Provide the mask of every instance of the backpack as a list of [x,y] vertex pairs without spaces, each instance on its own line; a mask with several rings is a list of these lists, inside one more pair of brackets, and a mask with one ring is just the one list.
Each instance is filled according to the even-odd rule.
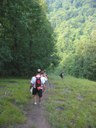
[[38,90],[41,86],[41,77],[36,77],[36,87]]

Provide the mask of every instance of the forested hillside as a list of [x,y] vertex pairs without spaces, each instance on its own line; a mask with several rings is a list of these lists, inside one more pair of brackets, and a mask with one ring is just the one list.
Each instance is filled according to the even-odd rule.
[[[79,77],[84,77],[89,79],[96,80],[96,0],[36,0],[24,0],[20,1],[16,0],[1,0],[0,3],[0,76],[28,76],[35,72],[37,68],[48,68],[53,69],[53,67],[57,65],[57,58],[61,58],[58,67],[55,69],[59,72],[63,70],[66,73]],[[55,53],[57,49],[57,54]],[[48,10],[47,8],[48,5]]]
[[27,76],[33,73],[38,68],[47,68],[52,63],[54,63],[52,57],[53,56],[54,57],[53,53],[55,49],[54,48],[54,43],[53,30],[46,16],[46,7],[43,0],[18,0],[1,0],[0,3],[0,76],[10,75],[17,76]]
[[78,77],[83,77],[96,80],[96,0],[46,0],[48,7],[48,17],[57,36],[57,42],[56,44],[58,52],[58,56],[62,59],[61,60],[58,67],[58,71],[62,70],[69,74],[74,75]]

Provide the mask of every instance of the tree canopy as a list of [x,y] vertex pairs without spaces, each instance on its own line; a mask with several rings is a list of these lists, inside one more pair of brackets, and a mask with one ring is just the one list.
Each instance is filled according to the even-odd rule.
[[52,0],[46,0],[46,1],[48,5],[49,12],[48,13],[48,17],[52,25],[57,36],[57,41],[56,45],[57,47],[58,53],[57,53],[61,59],[61,60],[58,67],[57,68],[60,72],[60,70],[64,70],[66,73],[77,76],[78,77],[84,77],[89,79],[96,80],[96,35],[96,0]]
[[0,75],[2,76],[8,75],[21,76],[25,76],[32,75],[32,73],[36,71],[37,68],[48,68],[52,62],[53,64],[54,62],[55,61],[51,59],[55,49],[54,38],[53,30],[50,23],[47,18],[46,15],[46,6],[43,0],[24,0],[20,1],[16,0],[1,0],[0,3]]

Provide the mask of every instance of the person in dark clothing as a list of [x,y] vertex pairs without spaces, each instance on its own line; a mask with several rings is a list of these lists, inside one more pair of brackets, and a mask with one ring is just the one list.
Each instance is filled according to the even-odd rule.
[[64,77],[64,72],[61,72],[59,76],[63,79]]

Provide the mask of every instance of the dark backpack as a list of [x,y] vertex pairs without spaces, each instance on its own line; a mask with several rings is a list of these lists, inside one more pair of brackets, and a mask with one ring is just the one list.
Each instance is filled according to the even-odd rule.
[[36,88],[37,88],[41,86],[41,77],[36,77]]

